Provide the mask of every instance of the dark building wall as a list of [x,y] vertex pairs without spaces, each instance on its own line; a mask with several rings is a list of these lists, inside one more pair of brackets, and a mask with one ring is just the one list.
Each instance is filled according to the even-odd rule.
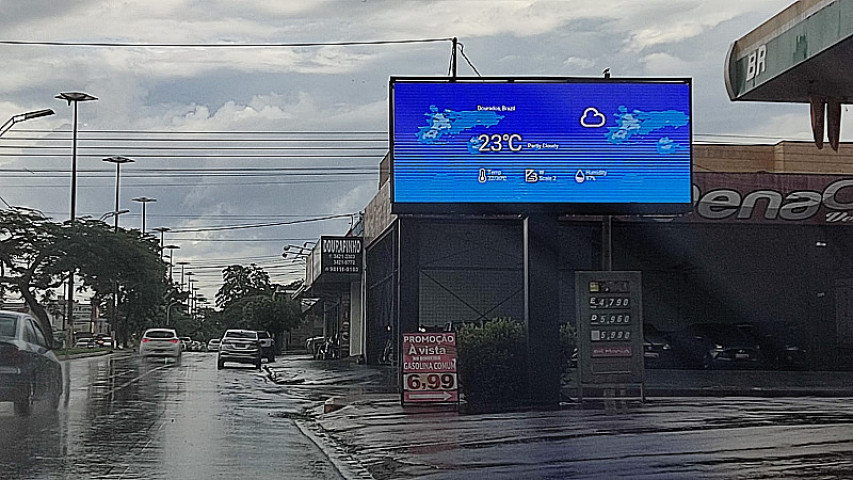
[[[644,318],[660,330],[673,331],[693,322],[791,322],[801,327],[814,364],[831,360],[835,346],[835,281],[853,277],[853,228],[795,224],[768,225],[725,223],[664,223],[650,222],[613,222],[613,270],[639,270],[643,276]],[[431,327],[503,317],[523,320],[523,228],[520,220],[450,220],[422,218],[408,224],[417,242],[398,242],[395,226],[368,250],[368,333],[374,359],[382,352],[386,325],[398,325],[398,303],[408,299],[399,296],[397,269],[399,256],[417,257],[417,316],[421,326]],[[601,269],[601,224],[597,222],[565,222],[560,224],[560,310],[555,313],[561,323],[575,323],[574,271]]]

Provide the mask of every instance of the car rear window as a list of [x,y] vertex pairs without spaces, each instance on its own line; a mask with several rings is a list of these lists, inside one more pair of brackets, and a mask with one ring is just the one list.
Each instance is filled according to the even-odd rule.
[[232,331],[230,332],[226,332],[225,337],[226,338],[252,339],[257,339],[257,334],[253,332],[248,332]]
[[145,334],[146,337],[151,338],[174,338],[175,336],[174,332],[163,330],[153,330],[155,331],[150,331]]
[[270,336],[267,332],[263,331],[261,332],[256,332],[258,333],[258,337],[262,339],[269,338],[270,338]]
[[17,327],[17,317],[5,315],[0,315],[0,338],[15,338]]

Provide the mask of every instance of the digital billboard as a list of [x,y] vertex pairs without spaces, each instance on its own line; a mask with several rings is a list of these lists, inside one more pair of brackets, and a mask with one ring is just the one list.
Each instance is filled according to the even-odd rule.
[[566,213],[675,213],[691,210],[692,117],[690,79],[601,79],[579,78],[516,79],[474,78],[391,78],[390,89],[390,112],[392,205],[393,213],[492,212],[556,211]]

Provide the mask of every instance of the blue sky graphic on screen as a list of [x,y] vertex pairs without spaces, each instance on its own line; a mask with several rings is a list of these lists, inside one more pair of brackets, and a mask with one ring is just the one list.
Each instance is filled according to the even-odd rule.
[[394,203],[405,203],[638,204],[691,204],[691,101],[689,80],[618,82],[439,82],[395,80],[392,86],[393,169]]

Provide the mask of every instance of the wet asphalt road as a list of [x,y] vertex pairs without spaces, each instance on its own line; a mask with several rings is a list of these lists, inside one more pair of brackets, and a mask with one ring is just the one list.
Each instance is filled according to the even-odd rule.
[[297,414],[319,399],[294,395],[271,383],[263,373],[248,367],[235,367],[217,371],[214,354],[185,353],[179,365],[157,361],[144,361],[136,355],[94,357],[63,362],[66,392],[58,412],[48,412],[45,405],[38,405],[32,418],[14,417],[11,403],[0,403],[0,479],[224,479],[247,478],[331,479],[341,478],[320,449],[299,430],[287,414]]

